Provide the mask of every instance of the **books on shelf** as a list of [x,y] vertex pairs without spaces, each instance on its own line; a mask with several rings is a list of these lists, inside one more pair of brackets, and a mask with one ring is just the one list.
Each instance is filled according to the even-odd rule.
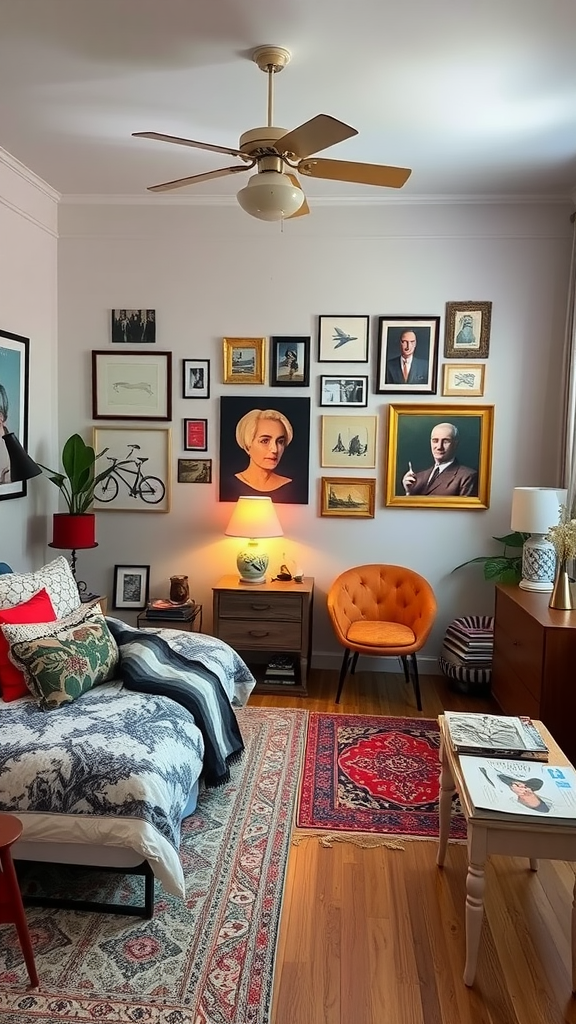
[[516,758],[537,761],[547,761],[549,752],[547,745],[530,718],[519,716],[505,716],[475,713],[465,713],[445,711],[444,718],[452,747],[460,755],[466,754],[488,757]]
[[187,621],[193,618],[197,607],[194,601],[190,600],[182,604],[175,605],[169,601],[159,599],[148,603],[146,610],[146,617],[150,619],[154,618],[165,619],[173,619],[179,621]]
[[479,815],[491,818],[504,816],[514,820],[533,823],[535,819],[550,823],[576,827],[576,773],[571,766],[554,765],[498,758],[475,757],[466,755],[460,758],[462,773],[475,810]]
[[294,656],[289,655],[274,655],[269,660],[265,670],[263,682],[276,685],[295,685],[297,680],[296,667]]

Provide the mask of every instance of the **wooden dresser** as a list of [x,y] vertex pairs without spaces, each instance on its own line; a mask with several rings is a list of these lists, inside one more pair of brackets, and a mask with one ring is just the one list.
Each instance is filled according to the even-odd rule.
[[527,715],[544,723],[572,762],[576,762],[576,611],[559,611],[548,608],[550,594],[525,591],[515,585],[497,584],[496,591],[492,680],[492,694],[505,714]]
[[[302,583],[274,581],[258,584],[241,584],[236,574],[222,577],[213,589],[213,633],[237,650],[250,666],[257,680],[256,690],[260,692],[306,696],[312,634],[312,615],[314,580],[305,576]],[[277,686],[264,682],[262,676],[270,655],[278,652],[294,654],[299,670],[293,686]]]

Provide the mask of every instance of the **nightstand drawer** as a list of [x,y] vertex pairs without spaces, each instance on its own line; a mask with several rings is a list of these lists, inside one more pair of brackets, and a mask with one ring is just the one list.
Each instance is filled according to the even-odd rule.
[[264,618],[268,621],[272,620],[300,622],[302,615],[302,598],[296,594],[290,594],[234,593],[221,593],[219,597],[219,618],[228,618],[254,620]]
[[220,619],[218,637],[237,650],[300,650],[302,642],[302,631],[300,622],[293,623],[254,619],[250,622],[243,620],[226,620]]

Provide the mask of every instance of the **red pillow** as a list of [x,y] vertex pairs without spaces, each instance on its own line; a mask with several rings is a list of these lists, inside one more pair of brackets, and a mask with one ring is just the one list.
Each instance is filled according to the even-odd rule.
[[[42,589],[26,601],[12,608],[0,609],[0,627],[5,624],[25,624],[54,622],[57,618],[49,595],[46,589]],[[10,702],[20,697],[29,695],[30,691],[26,685],[23,673],[8,658],[9,644],[0,628],[0,686],[2,697],[5,702]]]

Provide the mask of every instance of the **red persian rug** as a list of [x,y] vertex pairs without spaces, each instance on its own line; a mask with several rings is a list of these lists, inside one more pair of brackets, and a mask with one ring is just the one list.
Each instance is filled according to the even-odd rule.
[[[404,838],[432,839],[438,837],[439,817],[439,728],[437,720],[321,713],[310,713],[297,818],[297,828],[344,832],[355,832]],[[456,800],[451,823],[451,838],[462,839],[466,838],[466,822]]]
[[[63,910],[27,908],[27,915],[40,982],[40,990],[31,990],[13,926],[2,926],[0,949],[0,1023],[5,1024],[236,1024],[269,1024],[275,955],[284,884],[305,736],[307,711],[287,709],[243,708],[237,712],[246,747],[243,758],[231,767],[231,782],[201,794],[196,812],[183,825],[180,853],[186,879],[186,900],[168,896],[157,882],[153,920]],[[142,903],[141,891],[131,896],[131,889],[142,882],[133,876],[97,874],[97,880],[82,892],[85,898],[111,899]],[[61,884],[71,896],[71,879],[65,873]]]

